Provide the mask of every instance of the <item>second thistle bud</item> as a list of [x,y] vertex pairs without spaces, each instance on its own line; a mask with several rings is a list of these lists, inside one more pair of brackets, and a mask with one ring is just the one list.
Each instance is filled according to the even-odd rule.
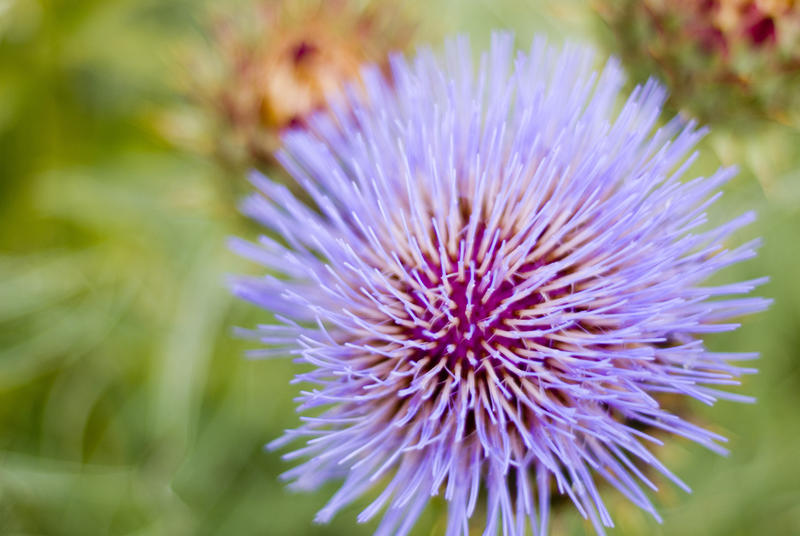
[[256,4],[250,13],[235,18],[230,16],[219,18],[211,35],[217,64],[212,76],[195,84],[195,98],[213,118],[220,131],[216,145],[219,155],[244,166],[270,166],[273,152],[279,147],[279,135],[288,128],[302,127],[311,114],[325,108],[327,100],[343,89],[348,82],[358,80],[360,66],[365,63],[384,65],[391,50],[404,48],[410,39],[410,27],[404,24],[394,8],[385,3],[373,3],[364,8],[349,0],[288,2],[268,0]]
[[674,105],[708,121],[721,122],[742,117],[765,117],[786,123],[797,121],[790,116],[799,103],[794,89],[800,78],[800,5],[792,0],[597,0],[595,6],[614,34],[616,52],[623,56],[631,70],[641,79],[655,73],[670,87]]

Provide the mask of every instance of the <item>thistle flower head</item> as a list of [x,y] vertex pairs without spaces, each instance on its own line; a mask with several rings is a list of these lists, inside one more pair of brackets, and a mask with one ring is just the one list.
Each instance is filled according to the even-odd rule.
[[634,503],[657,516],[643,487],[656,488],[646,474],[649,467],[685,487],[650,451],[658,441],[647,430],[659,430],[688,438],[718,452],[723,438],[670,413],[659,402],[669,392],[711,403],[718,398],[744,398],[715,389],[747,371],[727,362],[749,356],[707,352],[701,335],[736,328],[728,319],[765,308],[763,299],[744,297],[760,280],[711,287],[702,282],[717,270],[753,256],[754,242],[730,250],[723,245],[731,233],[753,219],[749,212],[719,227],[707,228],[705,212],[733,170],[721,169],[711,177],[683,180],[692,148],[704,132],[678,119],[656,127],[665,93],[655,82],[636,88],[617,115],[613,113],[623,79],[615,60],[596,74],[591,51],[569,46],[560,51],[537,39],[528,53],[512,57],[512,38],[498,33],[476,72],[466,38],[448,42],[443,60],[424,49],[412,63],[393,57],[390,83],[374,68],[362,72],[366,96],[335,107],[333,116],[316,116],[307,130],[288,133],[280,161],[316,203],[312,208],[300,202],[283,186],[257,175],[253,180],[262,193],[247,200],[243,210],[271,230],[257,245],[235,240],[234,248],[277,274],[237,280],[236,293],[275,313],[281,324],[261,326],[251,333],[269,346],[255,355],[293,354],[315,368],[296,377],[312,386],[300,395],[300,410],[317,410],[272,446],[305,439],[306,445],[285,457],[306,460],[284,475],[299,489],[311,489],[335,477],[345,481],[317,518],[322,522],[373,487],[382,490],[358,517],[363,523],[385,509],[377,534],[407,534],[432,495],[442,494],[448,505],[447,535],[468,534],[471,518],[485,515],[487,535],[501,525],[504,534],[547,533],[551,494],[565,494],[599,531],[613,523],[597,487],[605,480]]

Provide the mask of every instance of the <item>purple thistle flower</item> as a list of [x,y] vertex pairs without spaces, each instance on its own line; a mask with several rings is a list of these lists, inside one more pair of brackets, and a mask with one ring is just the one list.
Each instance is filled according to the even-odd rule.
[[444,60],[424,49],[411,64],[393,57],[391,82],[376,69],[365,69],[362,86],[333,108],[333,116],[316,115],[308,131],[289,133],[279,159],[314,202],[311,209],[280,184],[255,175],[253,181],[263,193],[247,200],[243,211],[273,231],[257,245],[235,240],[234,249],[280,275],[237,279],[235,293],[274,313],[282,324],[261,326],[251,334],[269,346],[256,356],[294,354],[315,368],[295,378],[314,387],[301,393],[299,411],[319,409],[271,447],[303,438],[305,445],[284,458],[306,460],[284,475],[297,489],[312,489],[335,477],[345,482],[316,518],[321,523],[373,487],[382,490],[357,519],[363,523],[385,510],[376,534],[407,534],[432,495],[443,494],[449,507],[447,535],[466,534],[479,501],[485,506],[486,534],[547,533],[551,493],[565,494],[600,533],[613,523],[597,488],[603,479],[640,507],[659,518],[642,486],[657,489],[648,476],[648,466],[688,490],[648,449],[662,442],[649,434],[655,429],[682,436],[721,453],[724,438],[675,416],[658,404],[662,393],[679,393],[710,404],[719,398],[744,401],[748,398],[715,389],[752,370],[729,364],[755,355],[709,353],[700,336],[737,328],[730,318],[765,309],[767,300],[742,297],[765,279],[709,287],[702,282],[721,268],[752,257],[757,240],[729,250],[723,244],[732,232],[754,220],[751,212],[708,230],[704,213],[735,170],[722,168],[711,177],[680,181],[703,131],[678,119],[656,128],[665,92],[653,81],[635,89],[617,115],[612,114],[623,80],[617,61],[610,60],[600,74],[592,71],[593,53],[570,45],[559,51],[537,38],[529,52],[512,58],[512,36],[497,34],[475,74],[466,38],[448,42]]

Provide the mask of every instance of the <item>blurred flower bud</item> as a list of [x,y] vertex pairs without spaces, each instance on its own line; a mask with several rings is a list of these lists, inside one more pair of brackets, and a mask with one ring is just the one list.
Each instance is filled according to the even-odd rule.
[[594,5],[613,33],[615,52],[623,58],[636,78],[645,78],[651,74],[659,75],[669,87],[673,97],[673,105],[707,121],[724,122],[746,118],[767,118],[788,124],[799,124],[796,110],[800,100],[800,92],[796,91],[800,77],[800,4],[792,0],[597,0]]
[[290,127],[302,127],[310,114],[324,108],[326,101],[349,81],[358,79],[360,66],[365,63],[375,63],[385,68],[388,52],[403,48],[410,42],[411,28],[395,7],[382,0],[363,6],[352,0],[286,2],[267,0],[256,3],[248,12],[217,17],[210,35],[213,58],[201,58],[197,69],[192,69],[192,97],[215,124],[215,151],[226,160],[249,167],[272,164],[272,152],[277,149],[281,132]]

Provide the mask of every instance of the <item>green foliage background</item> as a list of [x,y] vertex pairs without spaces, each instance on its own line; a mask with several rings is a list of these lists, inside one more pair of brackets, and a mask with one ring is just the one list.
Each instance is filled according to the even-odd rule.
[[[224,170],[207,157],[175,148],[164,140],[158,125],[164,111],[183,106],[175,84],[180,55],[203,43],[201,28],[204,3],[187,0],[1,0],[0,5],[0,535],[179,535],[188,534],[341,535],[370,534],[375,525],[356,526],[357,504],[324,527],[310,522],[333,488],[298,496],[286,491],[276,476],[290,466],[261,446],[297,422],[292,400],[299,388],[288,383],[297,366],[287,360],[247,361],[241,356],[249,343],[231,337],[232,327],[270,321],[267,314],[230,298],[224,276],[258,269],[230,255],[225,244],[227,235],[255,236],[256,230],[236,214],[235,201],[246,189],[243,177]],[[748,320],[739,332],[709,341],[713,348],[762,352],[759,375],[748,377],[741,391],[759,397],[755,406],[721,402],[715,408],[696,407],[698,421],[730,437],[731,457],[722,458],[679,440],[660,454],[696,490],[690,497],[665,482],[656,499],[666,520],[661,526],[610,493],[618,534],[711,535],[800,534],[800,291],[796,267],[800,258],[800,137],[795,127],[753,124],[734,133],[715,132],[705,142],[695,173],[707,173],[721,163],[741,163],[742,171],[716,209],[722,217],[755,206],[761,219],[743,234],[766,238],[760,257],[721,276],[729,279],[770,275],[772,279],[760,292],[777,300],[769,312]],[[420,21],[420,35],[437,36],[456,31],[467,32],[482,46],[493,28],[511,28],[523,47],[537,31],[558,39],[596,40],[603,31],[584,2],[439,1],[411,3]],[[570,509],[555,515],[554,535],[592,534],[590,528]],[[418,525],[416,535],[442,533],[444,505],[434,502]]]

